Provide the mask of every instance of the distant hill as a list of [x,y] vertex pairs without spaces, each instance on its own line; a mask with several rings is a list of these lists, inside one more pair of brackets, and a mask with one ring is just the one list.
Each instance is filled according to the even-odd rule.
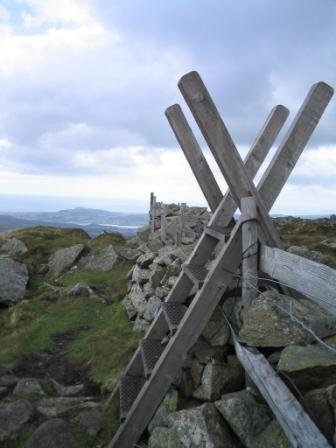
[[148,224],[148,214],[139,214],[112,212],[104,210],[79,207],[78,208],[53,212],[14,212],[0,215],[0,232],[35,226],[46,226],[72,228],[82,228],[92,237],[96,236],[104,232],[109,232],[116,231],[126,235],[134,235],[138,227]]

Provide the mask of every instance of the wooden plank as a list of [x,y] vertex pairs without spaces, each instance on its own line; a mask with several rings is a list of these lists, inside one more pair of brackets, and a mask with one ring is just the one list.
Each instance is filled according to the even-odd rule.
[[160,233],[161,241],[164,245],[166,243],[167,233],[167,228],[166,213],[166,209],[165,204],[162,203],[161,206],[161,224]]
[[262,245],[260,251],[259,268],[262,271],[306,296],[327,310],[327,311],[336,315],[336,270],[329,267],[279,249],[269,247]]
[[256,220],[257,216],[256,203],[255,198],[251,197],[247,197],[241,199],[241,204],[242,218],[244,222],[242,225],[242,309],[243,319],[244,319],[253,299],[257,296],[258,276],[258,224]]
[[236,337],[233,337],[236,354],[241,363],[263,396],[276,417],[293,447],[302,448],[309,448],[313,447],[326,448],[330,446],[315,424],[305,412],[301,405],[273,369],[267,360],[261,353],[256,350],[249,349],[244,347],[238,342]]
[[155,231],[155,227],[156,209],[156,197],[153,193],[152,202],[152,206],[151,223],[151,232],[153,233]]
[[213,174],[193,133],[179,105],[176,104],[166,109],[165,114],[179,143],[194,174],[205,197],[212,212],[214,212],[218,206],[223,196],[223,195]]
[[[154,370],[152,377],[143,389],[135,402],[125,423],[119,429],[109,446],[110,447],[128,448],[134,445],[148,423],[169,387],[175,372],[182,363],[185,353],[182,346],[178,346],[176,350],[167,350],[166,355],[162,357]],[[214,267],[209,275],[217,274],[218,283],[208,282],[213,288],[209,291],[209,284],[205,284],[191,305],[190,311],[194,311],[196,305],[199,317],[204,309],[204,317],[207,321],[212,312],[211,308],[216,306],[232,276],[240,263],[241,243],[241,236],[238,230],[241,223],[238,223],[225,247],[221,250]],[[275,172],[278,177],[277,182],[286,182],[289,174],[285,160],[292,170],[295,164],[290,163],[293,157],[296,161],[304,146],[300,145],[301,137],[297,134],[301,127],[294,127],[284,143],[282,152],[275,155],[272,162],[274,168],[270,172],[271,179]],[[167,301],[182,301],[190,290],[191,282],[185,274],[181,273],[175,285],[168,296]],[[215,242],[210,248],[212,239],[203,234],[188,261],[203,261],[210,254],[216,245]],[[225,196],[212,218],[210,224],[221,225],[222,221],[227,222],[228,215],[223,207],[225,203]],[[188,332],[184,332],[183,321],[179,328],[179,338],[183,340],[188,338],[197,340],[198,334],[194,334],[195,327],[200,333],[203,329],[196,320],[191,327],[193,332],[189,337]],[[266,204],[272,205],[276,199],[276,193],[275,189],[264,190],[262,198]],[[299,123],[306,121],[303,117],[309,108],[310,102],[315,100],[315,93],[313,90],[310,101],[306,102],[306,107],[300,110],[296,119]],[[158,322],[162,322],[162,313],[159,313],[146,334],[154,333],[159,326]],[[200,295],[212,291],[213,301],[203,295],[203,300],[200,300]],[[269,182],[268,176],[259,183],[260,189]],[[292,145],[285,144],[289,137],[293,140]],[[316,107],[320,107],[321,103],[317,102]],[[168,345],[173,343],[173,338]],[[251,170],[254,164],[250,164]],[[297,138],[298,144],[294,143]]]
[[183,76],[180,80],[178,84],[182,94],[190,109],[204,137],[207,142],[228,185],[232,195],[238,207],[242,198],[248,196],[254,196],[256,200],[258,209],[258,216],[268,244],[279,247],[281,247],[281,241],[277,231],[271,220],[255,186],[245,169],[243,162],[227,129],[221,118],[219,113],[213,101],[200,76],[197,72],[193,71]]

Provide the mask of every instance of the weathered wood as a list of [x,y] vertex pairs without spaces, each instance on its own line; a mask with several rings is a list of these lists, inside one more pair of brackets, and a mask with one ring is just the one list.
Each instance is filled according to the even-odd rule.
[[281,241],[277,231],[271,220],[255,186],[245,169],[243,162],[228,131],[199,74],[195,71],[187,74],[182,77],[178,84],[183,96],[189,107],[204,137],[207,142],[228,185],[232,195],[238,207],[242,198],[248,196],[254,196],[256,200],[258,209],[258,216],[268,244],[279,247],[281,247]]
[[151,232],[153,233],[155,231],[155,227],[156,209],[156,197],[153,193],[152,201],[152,205],[151,222]]
[[265,357],[259,351],[243,347],[234,336],[234,344],[237,356],[243,366],[263,396],[275,415],[293,447],[300,448],[309,448],[313,447],[326,448],[330,446],[315,424],[305,412],[301,405],[273,369]]
[[150,200],[149,217],[149,223],[151,227],[152,225],[152,216],[153,204],[154,194],[152,191],[150,194]]
[[166,212],[166,208],[164,204],[162,202],[161,207],[161,222],[160,233],[161,241],[164,245],[166,243],[167,233],[167,229]]
[[205,197],[212,212],[214,212],[218,206],[223,196],[223,195],[213,174],[194,135],[179,105],[176,104],[166,109],[165,114],[179,143],[194,174]]
[[260,250],[259,268],[263,272],[282,283],[283,283],[303,294],[327,310],[327,311],[336,315],[336,270],[329,267],[279,249],[272,248],[263,245]]
[[183,233],[184,223],[184,216],[186,205],[186,203],[182,203],[180,204],[179,217],[178,224],[176,230],[176,244],[179,248],[181,246],[182,242]]
[[256,202],[254,197],[247,197],[241,199],[241,209],[243,222],[242,227],[242,314],[244,319],[253,299],[257,296],[257,288],[258,282],[257,278],[258,270],[258,226],[257,219]]
[[[238,222],[234,229],[226,246],[222,248],[211,271],[206,278],[206,282],[191,304],[179,327],[178,331],[170,341],[163,355],[157,364],[150,379],[145,385],[133,405],[125,422],[118,430],[109,447],[127,448],[133,446],[145,428],[168,389],[189,347],[198,337],[221,297],[233,274],[240,264],[241,244],[240,222]],[[288,167],[282,162],[286,160],[292,171],[294,164],[290,163],[292,158],[296,161],[303,148],[300,143],[303,137],[298,135],[301,131],[304,135],[306,131],[294,126],[282,146],[282,153],[278,152],[271,163],[273,167],[270,171],[269,177],[263,178],[259,185],[262,189],[276,174],[278,183],[284,185],[289,175]],[[199,261],[204,263],[216,245],[213,238],[203,234],[190,257],[189,262]],[[168,296],[167,301],[182,301],[187,295],[191,287],[191,282],[185,274],[181,273],[175,285]],[[227,220],[228,214],[223,207],[226,199],[224,197],[209,224],[220,225]],[[261,194],[265,204],[271,206],[277,198],[275,189],[266,190]],[[315,98],[316,91],[312,91],[310,100],[306,103],[306,107],[301,109],[296,120],[303,123],[308,118],[304,116]],[[148,331],[146,337],[157,331],[162,322],[162,313],[160,312]],[[321,102],[316,105],[322,115]],[[293,140],[291,145],[285,145],[289,138]],[[329,101],[324,99],[324,109]],[[311,129],[306,130],[311,134]],[[299,141],[296,145],[296,137]],[[253,162],[250,167],[253,169]]]

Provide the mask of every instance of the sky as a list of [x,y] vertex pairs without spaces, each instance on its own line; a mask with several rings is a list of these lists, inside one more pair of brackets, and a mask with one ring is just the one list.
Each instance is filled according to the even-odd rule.
[[[0,210],[48,210],[84,206],[124,211],[147,211],[150,191],[154,191],[158,200],[166,202],[186,202],[192,205],[205,205],[205,200],[164,115],[165,108],[175,103],[181,104],[223,191],[226,185],[190,114],[177,86],[179,78],[191,70],[197,70],[207,86],[242,156],[247,152],[272,107],[277,104],[284,104],[291,112],[278,144],[313,83],[322,80],[336,88],[336,0],[330,0],[187,0],[15,0],[0,0]],[[273,212],[292,214],[336,212],[336,99],[333,98],[298,164],[274,206]]]

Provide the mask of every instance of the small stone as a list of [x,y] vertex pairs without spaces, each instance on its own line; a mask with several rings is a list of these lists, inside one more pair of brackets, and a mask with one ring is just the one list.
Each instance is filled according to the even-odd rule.
[[149,281],[151,274],[150,270],[146,269],[141,269],[137,264],[134,268],[132,276],[132,282],[135,282],[141,285]]
[[67,425],[64,420],[57,418],[48,420],[41,424],[35,431],[25,444],[25,448],[79,448],[80,446],[74,437],[71,433]]
[[97,435],[97,434],[103,427],[101,411],[97,408],[93,408],[95,409],[90,409],[83,412],[73,419],[74,422],[79,424],[84,427],[86,431],[89,435],[93,437]]
[[124,248],[126,249],[121,249],[119,253],[121,257],[128,261],[135,262],[137,259],[141,254],[141,252],[139,250],[130,248]]
[[37,409],[39,413],[48,418],[56,417],[73,409],[78,409],[93,408],[98,406],[98,403],[94,402],[92,397],[56,397],[54,398],[48,398],[42,399],[37,402]]
[[13,392],[14,395],[22,394],[24,395],[25,394],[30,395],[28,394],[44,396],[45,394],[38,380],[34,378],[24,378],[20,380],[19,380]]
[[189,353],[194,355],[198,360],[201,363],[205,364],[212,360],[217,350],[205,341],[199,339],[192,347],[189,351]]
[[148,282],[144,284],[143,288],[143,292],[146,299],[147,299],[152,296],[155,295],[155,291],[151,284]]
[[64,291],[67,295],[74,297],[82,296],[83,297],[90,297],[94,295],[94,291],[85,283],[83,282],[79,282],[72,287],[67,289],[68,290]]
[[159,311],[161,307],[161,299],[155,296],[151,296],[148,300],[146,308],[143,314],[143,317],[146,321],[151,322],[155,317]]
[[155,264],[153,268],[149,279],[151,284],[153,288],[158,288],[156,287],[161,286],[161,281],[165,273],[165,271],[166,269],[158,264]]
[[169,293],[169,288],[168,288],[164,286],[160,286],[156,288],[155,289],[155,295],[160,298],[162,299],[166,297]]
[[155,255],[153,252],[149,252],[140,256],[137,260],[137,264],[143,269],[144,269],[148,268],[153,261],[155,257]]
[[134,284],[131,289],[130,293],[128,295],[130,301],[133,306],[138,314],[142,316],[145,311],[147,306],[147,302],[144,295],[143,290],[139,284]]
[[0,442],[1,442],[9,438],[16,433],[22,428],[24,424],[28,422],[31,417],[33,413],[33,408],[29,401],[25,400],[18,400],[13,402],[7,403],[0,403]]
[[75,385],[69,386],[64,386],[60,384],[55,380],[51,379],[54,389],[58,396],[65,397],[72,397],[80,395],[84,390],[84,385],[82,384]]
[[149,322],[143,319],[138,316],[137,317],[134,322],[133,327],[133,331],[138,332],[138,331],[143,332],[144,332],[148,329],[149,325]]

